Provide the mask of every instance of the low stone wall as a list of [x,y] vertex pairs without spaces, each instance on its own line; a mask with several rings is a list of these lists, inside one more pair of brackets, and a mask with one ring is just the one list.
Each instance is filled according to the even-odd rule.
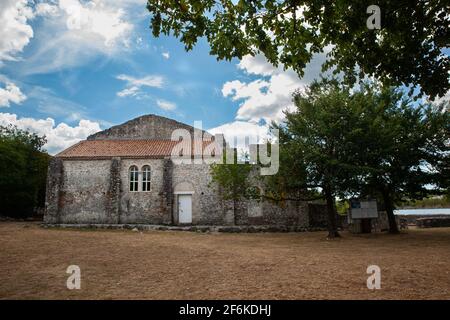
[[438,218],[450,218],[450,215],[435,214],[431,215],[426,214],[428,215],[423,214],[421,215],[416,214],[414,215],[395,215],[398,217],[405,220],[408,225],[417,225],[417,220],[423,218],[428,219],[433,218],[431,219]]
[[45,228],[57,228],[80,229],[116,229],[123,230],[146,231],[156,230],[165,231],[180,231],[203,232],[215,232],[238,233],[247,233],[270,232],[295,232],[316,231],[320,230],[315,230],[292,226],[263,226],[265,225],[257,226],[206,226],[202,225],[182,226],[156,225],[134,224],[42,224],[41,226]]
[[[309,203],[308,207],[309,229],[320,230],[327,230],[328,220],[327,206],[323,204]],[[336,214],[336,221],[338,228],[343,229],[347,229],[347,215]]]
[[450,227],[450,216],[446,217],[434,217],[420,218],[416,219],[416,223],[417,227],[422,228],[429,228],[446,227]]

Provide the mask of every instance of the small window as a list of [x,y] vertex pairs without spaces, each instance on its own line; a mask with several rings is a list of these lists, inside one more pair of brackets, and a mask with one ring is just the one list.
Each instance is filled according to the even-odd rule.
[[150,166],[147,165],[142,168],[142,191],[150,191],[151,185],[151,171]]
[[138,191],[138,178],[139,174],[138,169],[136,166],[131,166],[129,170],[129,175],[130,191],[134,192]]

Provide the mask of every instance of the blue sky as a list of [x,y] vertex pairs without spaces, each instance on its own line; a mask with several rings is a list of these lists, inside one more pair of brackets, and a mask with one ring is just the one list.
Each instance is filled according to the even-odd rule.
[[45,148],[53,154],[98,131],[142,115],[151,113],[168,117],[191,125],[196,121],[202,121],[203,128],[215,133],[224,133],[227,139],[232,135],[264,135],[270,120],[279,121],[283,119],[283,110],[292,108],[291,93],[298,88],[302,88],[319,75],[321,65],[325,58],[324,54],[317,55],[306,68],[305,75],[301,80],[292,70],[272,67],[262,56],[245,56],[242,60],[220,61],[209,55],[209,45],[204,41],[200,41],[192,52],[186,52],[182,44],[173,37],[154,38],[149,28],[150,16],[145,7],[146,0],[1,0],[0,5],[0,125],[12,124],[47,136],[48,142]]

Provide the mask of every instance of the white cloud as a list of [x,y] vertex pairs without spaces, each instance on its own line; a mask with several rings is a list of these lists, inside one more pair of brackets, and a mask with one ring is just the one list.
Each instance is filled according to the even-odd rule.
[[18,87],[13,83],[2,77],[0,77],[0,83],[4,82],[5,86],[4,88],[0,87],[0,107],[9,107],[11,102],[16,103],[14,104],[19,104],[28,98],[22,93],[19,87]]
[[226,141],[232,147],[236,147],[239,149],[247,149],[249,143],[250,144],[263,143],[268,136],[268,126],[264,126],[256,124],[243,121],[235,121],[230,123],[229,123],[207,130],[210,133],[214,135],[217,134],[223,134]]
[[140,78],[136,78],[125,74],[121,74],[116,77],[118,79],[126,82],[126,88],[118,92],[117,91],[117,96],[121,97],[125,97],[130,96],[136,97],[141,95],[141,90],[140,92],[141,87],[147,87],[162,88],[165,82],[163,77],[158,75],[150,75]]
[[[28,7],[34,17],[41,17],[42,21],[34,32],[36,41],[32,50],[18,68],[22,74],[32,74],[52,72],[71,67],[75,67],[88,62],[97,56],[102,55],[107,58],[127,50],[131,42],[133,24],[127,21],[137,21],[130,14],[131,6],[143,0],[126,0],[116,1],[92,0],[88,1],[76,0],[61,0],[57,1],[45,1],[33,6],[34,12]],[[31,25],[27,25],[25,19],[26,30],[30,31],[28,39],[34,34]]]
[[276,68],[271,64],[267,62],[266,58],[262,55],[250,56],[252,55],[245,55],[242,59],[238,64],[238,68],[244,71],[249,74],[253,74],[257,75],[268,76],[272,75],[276,71],[283,71],[279,69],[281,68]]
[[[292,69],[284,70],[283,66],[275,67],[267,61],[265,57],[261,55],[251,56],[250,55],[244,56],[237,66],[241,70],[248,75],[259,76],[257,79],[250,81],[234,80],[224,83],[222,90],[222,96],[231,98],[232,101],[240,102],[236,117],[236,121],[208,130],[211,134],[223,133],[226,139],[231,145],[241,149],[247,149],[245,141],[246,136],[250,144],[263,142],[269,137],[268,130],[269,125],[272,121],[279,122],[284,120],[283,110],[293,110],[292,94],[295,90],[304,88],[320,75],[321,71],[321,66],[325,59],[325,53],[315,56],[305,69],[305,76],[301,79]],[[332,48],[327,48],[327,52]],[[266,123],[261,125],[261,121]]]
[[168,59],[170,58],[170,53],[168,52],[163,52],[162,54],[163,58]]
[[80,120],[77,126],[72,127],[63,122],[56,125],[55,120],[51,118],[44,119],[24,118],[18,118],[17,115],[8,113],[0,113],[0,125],[16,125],[19,129],[28,130],[42,136],[45,135],[47,139],[47,144],[43,147],[51,154],[55,154],[86,138],[88,136],[101,130],[100,126],[97,122],[93,122],[89,120]]
[[139,87],[144,86],[161,88],[162,87],[164,83],[164,79],[162,76],[156,75],[152,75],[146,76],[142,78],[137,78],[127,75],[122,74],[118,76],[117,75],[117,79],[125,81],[130,85]]
[[125,12],[122,8],[117,8],[110,4],[106,4],[102,1],[98,1],[81,2],[78,0],[59,0],[59,9],[65,13],[63,15],[66,22],[67,29],[71,31],[79,33],[80,35],[97,37],[107,46],[111,46],[130,30],[133,27],[129,23],[123,20]]
[[239,101],[240,103],[236,116],[236,120],[243,120],[257,123],[263,120],[269,123],[272,121],[280,122],[284,119],[283,110],[292,110],[294,107],[292,100],[292,94],[295,90],[304,88],[311,82],[318,77],[321,71],[321,66],[325,59],[325,54],[321,54],[315,56],[305,69],[305,75],[301,80],[293,70],[283,70],[283,66],[275,67],[268,62],[262,55],[250,56],[251,55],[244,56],[237,67],[247,74],[260,76],[260,78],[252,81],[246,82],[238,80],[229,81],[224,84],[222,88],[222,93],[224,97],[229,97],[234,101]]
[[283,110],[293,108],[292,98],[291,93],[301,86],[300,82],[287,73],[279,73],[271,76],[267,81],[261,79],[246,83],[236,80],[225,83],[222,89],[222,94],[226,97],[230,96],[233,101],[243,101],[240,105],[236,117],[237,120],[245,120],[256,123],[262,120],[268,122],[275,121],[279,121],[283,119]]
[[122,97],[132,96],[136,96],[139,92],[139,88],[135,86],[133,86],[129,88],[126,88],[118,92],[117,91],[117,96]]
[[171,111],[176,109],[176,104],[168,101],[158,99],[156,102],[159,108],[160,108],[167,111]]
[[16,55],[22,51],[24,47],[28,44],[33,36],[33,28],[28,24],[28,20],[33,19],[33,11],[28,5],[28,0],[2,0],[0,3],[0,66],[3,61],[14,61],[18,59]]

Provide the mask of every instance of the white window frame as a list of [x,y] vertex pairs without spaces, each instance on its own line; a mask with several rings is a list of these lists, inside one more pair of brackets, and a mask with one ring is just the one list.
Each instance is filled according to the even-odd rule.
[[141,191],[144,192],[150,192],[151,190],[152,185],[151,180],[151,175],[152,171],[150,166],[148,165],[144,165],[142,168],[142,179],[141,184],[142,188]]
[[129,191],[132,192],[138,192],[139,190],[139,170],[137,166],[135,165],[131,165],[128,171],[129,187]]

